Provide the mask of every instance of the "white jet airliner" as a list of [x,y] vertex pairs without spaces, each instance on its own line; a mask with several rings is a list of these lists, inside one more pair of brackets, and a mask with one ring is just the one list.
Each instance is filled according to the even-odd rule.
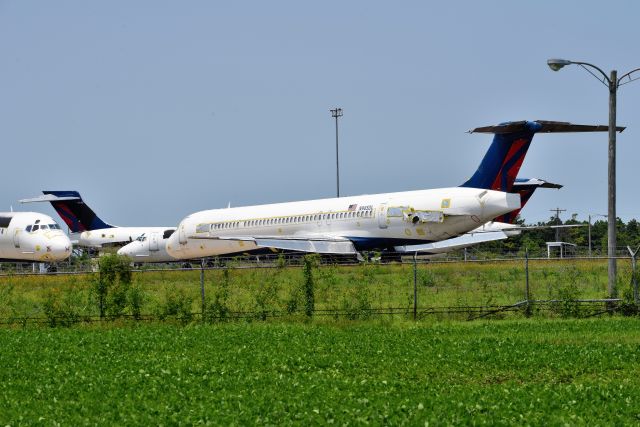
[[44,195],[36,198],[20,200],[21,203],[38,202],[50,202],[54,208],[69,228],[72,238],[77,241],[78,246],[100,249],[106,247],[123,246],[143,236],[148,242],[148,250],[153,254],[157,252],[165,253],[164,239],[174,231],[176,227],[120,227],[109,224],[101,220],[95,213],[82,199],[77,191],[48,191],[43,191]]
[[[429,254],[443,254],[461,248],[484,242],[505,239],[513,235],[517,235],[521,232],[512,229],[517,226],[512,224],[519,212],[519,208],[498,218],[494,221],[485,224],[461,236],[425,245],[403,246],[394,248],[398,257],[407,252],[417,252]],[[163,241],[159,245],[152,242],[144,235],[118,250],[118,254],[128,256],[135,262],[169,262],[174,260],[163,247],[170,234],[164,236]],[[513,192],[520,193],[522,208],[538,188],[561,188],[562,186],[538,179],[524,179],[518,178],[513,185]]]
[[57,223],[49,216],[33,212],[0,212],[0,261],[19,261],[52,262],[64,260],[70,256],[72,248],[70,240]]
[[446,188],[438,189],[338,198],[204,211],[190,215],[181,222],[177,231],[167,240],[167,252],[177,259],[199,258],[266,248],[335,254],[356,254],[360,251],[443,240],[462,234],[500,215],[520,207],[520,195],[489,190],[470,188]]
[[203,211],[187,216],[179,225],[177,230],[167,241],[167,253],[177,259],[198,258],[249,251],[266,248],[334,254],[356,254],[364,250],[393,250],[398,247],[432,243],[461,235],[503,214],[521,208],[520,194],[511,194],[516,177],[534,134],[538,132],[573,132],[608,131],[608,126],[573,125],[565,122],[533,121],[521,121],[480,128],[471,131],[496,134],[493,143],[473,176],[459,187],[316,200]]

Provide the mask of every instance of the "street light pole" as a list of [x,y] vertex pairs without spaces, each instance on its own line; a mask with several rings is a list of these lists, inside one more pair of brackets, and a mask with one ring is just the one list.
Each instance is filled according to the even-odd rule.
[[340,198],[340,192],[339,171],[339,148],[338,125],[338,120],[343,114],[342,109],[340,108],[330,109],[331,115],[335,118],[336,146],[336,197]]
[[[640,70],[640,68],[635,69],[618,78],[616,70],[612,70],[609,76],[598,67],[590,63],[573,61],[562,59],[550,59],[546,62],[553,71],[558,71],[565,66],[573,64],[580,66],[595,77],[609,89],[609,108],[608,175],[608,288],[609,298],[617,298],[617,291],[616,278],[617,274],[616,253],[617,238],[616,233],[616,131],[623,129],[616,127],[616,97],[618,87],[622,85],[638,79],[640,77],[632,78],[633,73]],[[594,71],[602,75],[598,76]]]
[[608,149],[608,288],[609,298],[617,298],[617,267],[616,250],[617,246],[616,223],[617,216],[616,215],[616,96],[618,83],[616,70],[612,70],[610,74],[609,83],[609,116]]

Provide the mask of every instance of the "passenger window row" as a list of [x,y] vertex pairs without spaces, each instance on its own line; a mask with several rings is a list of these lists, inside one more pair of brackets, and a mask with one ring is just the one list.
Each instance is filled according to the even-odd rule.
[[305,223],[329,220],[337,220],[357,218],[369,218],[373,216],[373,212],[369,210],[367,211],[355,211],[332,213],[328,213],[309,215],[303,215],[297,216],[250,220],[227,222],[208,224],[199,224],[196,228],[196,233],[203,233],[212,230],[232,229],[241,227],[254,227],[278,225],[284,225]]

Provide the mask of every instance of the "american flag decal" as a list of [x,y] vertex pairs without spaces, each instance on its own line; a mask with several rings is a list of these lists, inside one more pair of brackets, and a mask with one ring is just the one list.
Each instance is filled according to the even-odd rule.
[[351,204],[350,206],[349,204],[348,211],[355,211],[357,208],[357,204]]

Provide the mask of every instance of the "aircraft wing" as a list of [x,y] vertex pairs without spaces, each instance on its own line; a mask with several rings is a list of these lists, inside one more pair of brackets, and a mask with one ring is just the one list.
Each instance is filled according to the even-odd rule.
[[394,247],[395,251],[405,253],[424,252],[434,254],[443,253],[471,246],[480,243],[491,241],[502,240],[508,238],[508,235],[502,231],[490,231],[470,234],[466,234],[458,237],[427,244],[398,246]]
[[214,237],[202,236],[191,236],[188,238],[195,239],[220,240],[245,241],[253,242],[259,247],[315,253],[336,254],[358,254],[352,242],[346,238],[334,237],[312,236],[293,236],[289,237],[277,236],[218,236]]

